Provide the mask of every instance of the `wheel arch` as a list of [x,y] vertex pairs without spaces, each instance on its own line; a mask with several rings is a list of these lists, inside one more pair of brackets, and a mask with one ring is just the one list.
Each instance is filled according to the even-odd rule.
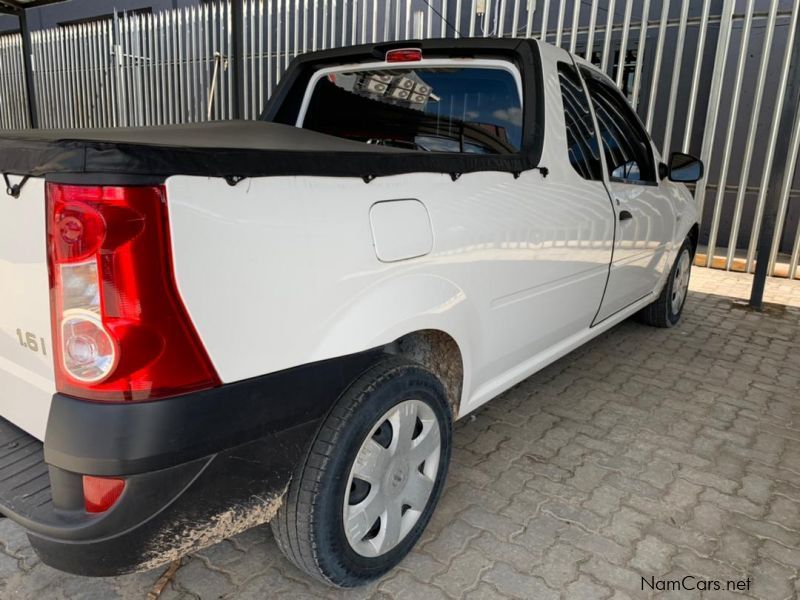
[[408,333],[386,345],[384,350],[388,353],[403,356],[424,366],[436,375],[443,384],[454,419],[458,418],[464,387],[464,364],[461,350],[456,340],[450,335],[444,331],[436,329],[425,329]]
[[694,223],[688,232],[687,236],[691,243],[692,247],[692,256],[693,258],[696,254],[699,242],[699,223]]
[[442,277],[426,273],[417,273],[389,279],[367,290],[341,310],[332,320],[331,325],[321,338],[312,356],[313,360],[321,360],[376,348],[384,348],[387,352],[405,356],[422,364],[438,375],[445,385],[454,419],[458,418],[463,398],[468,397],[473,369],[471,349],[479,332],[476,326],[480,321],[477,311],[464,290],[454,282]]

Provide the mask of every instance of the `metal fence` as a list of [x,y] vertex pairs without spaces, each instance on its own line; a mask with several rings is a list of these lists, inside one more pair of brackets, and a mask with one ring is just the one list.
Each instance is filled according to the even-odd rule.
[[21,49],[22,43],[20,34],[0,36],[0,129],[6,129],[23,128],[28,126],[26,95],[23,64]]
[[[793,24],[800,16],[800,0],[220,0],[191,7],[148,14],[116,14],[113,19],[34,32],[32,42],[38,108],[43,127],[143,126],[233,117],[232,34],[231,1],[243,1],[244,21],[242,30],[244,118],[256,118],[291,60],[298,53],[351,44],[416,38],[477,36],[536,37],[578,53],[606,71],[627,94],[665,155],[672,149],[699,153],[708,167],[707,177],[694,190],[703,214],[700,264],[752,273],[771,165],[775,156],[778,125],[792,52],[800,52],[800,41],[792,39]],[[790,172],[783,182],[778,226],[769,259],[772,274],[797,278],[800,248],[800,173]],[[19,35],[0,36],[0,128],[24,127],[27,123]],[[791,134],[790,165],[797,165],[800,148],[800,122]]]

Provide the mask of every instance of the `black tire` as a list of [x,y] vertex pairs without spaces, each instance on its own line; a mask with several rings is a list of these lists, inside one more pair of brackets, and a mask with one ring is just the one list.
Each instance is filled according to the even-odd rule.
[[[452,417],[443,386],[437,377],[423,367],[404,358],[388,356],[375,364],[352,383],[339,399],[321,427],[308,453],[296,469],[288,489],[286,501],[270,524],[280,549],[292,563],[309,575],[327,584],[339,587],[355,587],[376,579],[389,571],[405,557],[421,536],[433,512],[441,494],[450,460]],[[396,405],[412,399],[423,402],[431,408],[439,425],[440,443],[439,463],[430,495],[415,524],[394,548],[377,557],[362,556],[353,549],[344,528],[344,504],[347,490],[351,489],[348,479],[361,446],[384,415]]]
[[686,278],[685,283],[688,288],[689,279],[694,256],[692,241],[688,237],[679,250],[666,282],[659,297],[652,303],[644,308],[636,314],[636,319],[641,322],[654,327],[671,328],[679,322],[689,293],[684,293],[677,308],[674,304],[673,299],[676,292],[676,286],[677,278],[683,273],[679,272],[683,256],[688,256],[688,270],[685,274]]

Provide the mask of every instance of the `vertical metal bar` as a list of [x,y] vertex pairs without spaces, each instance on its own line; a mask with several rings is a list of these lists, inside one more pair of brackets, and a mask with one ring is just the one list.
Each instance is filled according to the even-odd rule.
[[[337,0],[331,0],[330,28],[330,32],[331,48],[337,47],[336,39],[337,23]],[[398,5],[399,8],[399,2]]]
[[426,26],[425,33],[426,38],[433,38],[433,7],[432,0],[427,2],[427,12],[425,17],[426,21],[425,26]]
[[321,49],[328,49],[327,40],[327,36],[328,28],[327,24],[328,14],[328,4],[329,0],[323,0],[323,6],[321,27],[322,31]]
[[235,36],[240,38],[241,48],[242,77],[240,85],[241,89],[242,106],[242,110],[240,118],[245,120],[249,118],[250,103],[249,68],[250,61],[248,40],[249,10],[250,0],[233,0],[242,4],[242,26],[240,32],[234,32]]
[[[88,25],[89,35],[89,42],[92,86],[93,90],[92,120],[92,124],[95,128],[101,125],[101,112],[103,103],[101,81],[99,77],[99,73],[100,69],[97,45],[99,36],[98,33],[98,23],[94,22]],[[155,108],[159,104],[155,102]]]
[[648,31],[650,0],[643,0],[641,23],[639,31],[639,36],[633,86],[631,101],[633,108],[638,111],[639,98],[644,55],[645,51]]
[[425,37],[425,15],[424,11],[419,11],[414,11],[413,16],[413,30],[412,34],[413,38],[418,39]]
[[[37,100],[39,104],[37,108],[39,112],[40,120],[40,124],[44,127],[50,127],[52,101],[49,94],[49,89],[48,72],[46,64],[46,53],[43,44],[46,35],[46,31],[41,31],[32,35],[32,42],[33,56],[32,60],[37,79],[36,82],[39,92]],[[0,46],[0,54],[3,50]]]
[[359,14],[358,7],[358,0],[352,0],[351,25],[351,41],[350,43],[354,45],[358,43],[358,18]]
[[343,46],[348,44],[348,35],[349,31],[348,22],[348,14],[349,4],[350,0],[342,0],[342,14],[340,23],[341,33],[341,41]]
[[83,93],[83,105],[84,121],[87,127],[91,127],[92,123],[92,103],[93,91],[91,83],[91,69],[89,55],[88,32],[88,25],[84,23],[78,26],[78,35],[80,52],[79,59],[79,72],[81,76],[80,80]]
[[528,0],[527,9],[526,32],[525,36],[528,40],[532,37],[533,29],[533,22],[536,10],[536,0]]
[[372,42],[376,43],[378,38],[377,34],[378,30],[378,0],[373,0],[372,9]]
[[163,50],[164,64],[165,96],[166,100],[165,113],[166,123],[171,124],[175,123],[175,102],[174,79],[175,66],[173,50],[174,46],[173,25],[174,11],[164,11],[162,20],[164,49]]
[[[300,53],[300,21],[301,17],[300,4],[299,0],[295,0],[294,4],[293,27],[293,46],[292,59]],[[260,12],[260,19],[263,19],[263,6]],[[355,29],[353,32],[353,43],[355,43]],[[354,8],[357,0],[353,0],[354,4]],[[355,17],[355,11],[354,13],[354,19]]]
[[[790,151],[791,146],[788,140],[783,139],[790,134],[789,131],[781,132],[783,136],[779,139],[779,126],[781,122],[784,103],[787,95],[787,89],[790,84],[789,77],[792,66],[792,59],[795,42],[795,28],[800,10],[794,10],[791,16],[781,70],[772,122],[766,148],[766,157],[753,220],[747,254],[747,272],[751,272],[755,257],[756,247],[759,242],[759,236],[767,198],[767,192],[776,150],[781,151],[775,145],[785,141],[786,150]],[[793,128],[789,126],[787,130]]]
[[7,49],[12,43],[8,40],[13,40],[13,36],[9,36],[4,39],[0,37],[0,101],[5,106],[10,106],[10,110],[0,111],[0,126],[4,129],[9,129],[13,128],[12,124],[14,119],[15,107],[13,103],[7,96],[9,90],[13,89],[14,84],[14,80],[9,67],[6,62]]
[[178,96],[180,113],[179,122],[183,123],[188,122],[189,118],[187,95],[188,93],[188,81],[186,77],[184,58],[185,54],[184,41],[184,22],[185,12],[179,9],[177,21],[177,61],[178,65],[177,78],[179,88],[179,92]]
[[209,120],[220,120],[220,92],[219,94],[224,58],[220,46],[218,37],[219,33],[218,26],[218,13],[219,3],[213,3],[211,9],[209,27],[211,30],[211,56],[213,60],[212,89],[213,94],[209,98],[210,107],[213,106],[213,112],[210,111]]
[[666,156],[671,149],[671,144],[673,132],[678,90],[681,78],[680,78],[686,33],[687,22],[688,18],[689,0],[682,0],[680,20],[676,45],[676,50],[671,78],[671,82],[666,121],[664,142],[662,148],[662,154]]
[[604,73],[608,73],[608,64],[610,52],[610,46],[613,33],[613,27],[615,12],[615,0],[609,0],[609,4],[607,17],[604,37],[603,52],[601,60],[601,69]]
[[[258,84],[258,96],[257,109],[254,116],[257,118],[264,107],[265,80],[264,69],[264,11],[263,0],[258,0]],[[295,44],[297,44],[298,31],[296,21],[295,36]],[[295,16],[299,19],[299,10]]]
[[155,96],[155,89],[156,85],[153,77],[154,71],[154,54],[152,46],[153,42],[152,14],[146,14],[143,20],[145,24],[144,33],[144,50],[147,54],[145,60],[146,78],[148,94],[147,93],[146,120],[147,125],[152,125],[157,124],[155,114],[158,105]]
[[58,103],[54,101],[52,81],[52,69],[51,65],[52,53],[52,49],[49,40],[51,32],[46,30],[41,32],[37,39],[39,62],[38,68],[41,74],[44,89],[43,94],[47,102],[47,109],[43,115],[41,121],[44,126],[51,128],[55,127],[55,110]]
[[[733,95],[728,116],[728,126],[725,136],[725,144],[722,153],[722,165],[717,186],[717,197],[711,217],[711,228],[708,235],[708,249],[706,253],[706,266],[713,266],[719,228],[719,222],[725,200],[725,192],[728,182],[728,171],[730,164],[734,135],[736,131],[736,122],[739,112],[739,101],[742,91],[742,82],[744,78],[744,69],[747,62],[747,50],[750,40],[750,32],[753,22],[753,10],[754,0],[747,0],[744,24],[742,28],[742,38],[733,86]],[[716,128],[716,120],[713,124],[706,121],[706,129],[703,144],[704,151],[701,157],[705,160],[710,160],[713,147],[713,133]],[[706,184],[704,179],[698,189],[698,207],[702,207],[705,200]],[[725,6],[732,16],[733,10],[733,0],[729,0],[730,5]],[[724,62],[719,70],[724,73]],[[727,37],[730,38],[730,24]],[[717,62],[721,57],[717,55]]]
[[653,120],[657,94],[660,81],[660,74],[667,23],[669,14],[670,0],[663,0],[656,50],[649,96],[646,123],[647,130],[652,132]]
[[590,62],[592,61],[592,56],[594,53],[594,35],[597,28],[597,0],[592,0],[592,7],[589,13],[589,32],[586,38],[586,53],[583,57]]
[[570,52],[574,54],[576,50],[578,37],[580,13],[581,4],[582,0],[574,0],[572,23],[570,35]]
[[393,1],[400,1],[398,0],[385,0],[384,9],[383,36],[382,40],[386,42],[389,38],[391,7]]
[[563,36],[563,21],[565,17],[565,9],[567,0],[559,0],[559,7],[557,21],[556,38],[555,45],[560,48],[562,46]]
[[[290,38],[291,34],[290,29],[290,25],[291,21],[290,16],[290,0],[284,0],[285,3],[284,8],[284,46],[283,59],[284,65],[281,74],[283,74],[288,67],[290,60]],[[346,25],[343,24],[343,29],[346,30]]]
[[26,9],[19,9],[18,15],[21,34],[25,86],[27,97],[28,121],[31,127],[35,129],[39,127],[39,118],[36,103],[36,90],[33,77],[31,33],[27,19]]
[[[521,0],[515,0],[513,12],[512,23],[512,33],[511,37],[514,38],[518,37],[519,29],[520,8]],[[581,0],[575,0],[578,2]]]
[[[312,42],[312,51],[316,51],[318,48],[319,17],[319,8],[320,0],[314,0],[313,9]],[[272,3],[271,0],[268,4],[270,15],[271,13]]]
[[[769,261],[769,273],[774,273],[774,270],[779,250],[787,212],[791,188],[800,155],[800,117],[795,122],[790,144],[790,151],[788,165],[794,165],[794,168],[788,168],[785,174],[781,190],[781,195],[776,225],[772,243]],[[792,254],[794,261],[790,264],[790,268],[788,276],[793,279],[797,266],[797,254],[800,248],[794,246]],[[798,223],[797,230],[800,236],[800,223]]]
[[745,153],[730,233],[726,264],[726,270],[730,270],[734,261],[740,224],[753,156],[755,140],[764,92],[776,21],[779,4],[774,1],[770,6],[766,32],[762,49],[753,107],[745,149]]
[[[309,0],[304,0],[303,9],[303,53],[307,53],[309,46],[308,40],[309,28]],[[363,0],[364,2],[365,12],[366,10],[366,4],[367,0]],[[366,43],[365,35],[361,42]],[[271,87],[270,89],[270,95],[271,93]]]
[[[714,64],[701,152],[701,158],[707,166],[710,165],[714,145],[725,73],[732,29],[735,0],[723,0],[719,31]],[[708,167],[704,178],[697,182],[695,193],[695,201],[702,219],[707,187]],[[717,202],[721,202],[724,196],[723,187],[719,187]],[[710,266],[712,258],[710,247],[707,253],[707,265]],[[743,37],[743,51],[746,52],[746,41]],[[712,225],[711,234],[716,235]],[[748,15],[752,13],[748,9]]]
[[683,152],[688,152],[690,146],[695,114],[697,100],[699,81],[702,68],[702,63],[705,47],[705,43],[709,18],[710,0],[704,0],[701,21],[698,32],[698,40],[695,61],[693,67],[692,84],[689,96],[689,103],[686,120],[686,125],[682,147]]
[[361,0],[362,11],[361,20],[361,32],[360,43],[365,45],[368,41],[368,20],[369,0]]
[[442,38],[446,37],[447,29],[446,30],[447,25],[446,18],[448,14],[448,0],[441,0],[441,13],[442,17],[440,25],[440,37]]
[[191,26],[192,36],[191,34],[192,44],[191,52],[192,54],[192,83],[191,94],[193,98],[193,118],[194,122],[201,121],[203,112],[202,107],[202,98],[203,94],[199,92],[203,88],[200,63],[201,59],[200,38],[199,23],[200,7],[192,7],[191,14],[192,19]]
[[[250,46],[247,53],[250,58],[250,79],[248,83],[250,84],[250,111],[246,118],[250,119],[254,119],[257,111],[258,99],[258,84],[256,80],[256,62],[257,60],[256,51],[258,47],[256,44],[256,4],[254,0],[250,0]],[[287,35],[286,42],[286,50],[289,51],[289,39]],[[287,5],[290,0],[286,0]]]
[[80,72],[81,68],[80,61],[80,51],[79,28],[74,26],[70,28],[70,34],[69,38],[70,42],[71,76],[74,91],[73,120],[77,127],[85,127],[84,114],[82,107],[84,96],[84,88],[81,82]]
[[549,23],[548,24],[549,18],[550,0],[544,0],[544,5],[542,14],[541,29],[540,40],[546,42]]
[[497,26],[497,37],[503,37],[505,29],[506,5],[506,0],[500,0],[499,9],[499,14]]
[[[271,0],[267,2],[267,82],[267,86],[270,96],[274,89],[273,66],[273,29],[272,25],[273,17],[273,3]],[[314,35],[316,36],[316,31]]]
[[0,101],[5,106],[11,106],[10,110],[0,111],[0,126],[5,129],[13,129],[15,120],[15,104],[10,96],[9,91],[14,89],[15,85],[15,79],[7,60],[8,52],[8,48],[12,46],[13,42],[13,34],[5,38],[0,37]]
[[477,6],[477,0],[472,0],[472,7],[470,17],[469,33],[469,37],[474,37],[475,35],[476,24]]
[[798,264],[800,261],[800,225],[798,225],[797,231],[795,237],[792,253],[790,261],[789,272],[789,277],[793,280],[797,277]]
[[625,0],[625,4],[623,28],[619,52],[619,63],[617,69],[616,84],[621,90],[627,57],[627,47],[630,29],[632,14],[632,5],[631,0]]
[[[243,97],[243,93],[239,96],[237,96],[236,88],[237,84],[233,75],[236,69],[236,62],[232,65],[229,65],[227,81],[228,87],[228,114],[231,119],[236,118],[236,112],[238,104],[237,97]],[[234,18],[233,14],[234,8],[233,3],[237,0],[232,0],[232,2],[224,5],[227,10],[226,22],[227,26],[226,30],[228,54],[231,57],[235,56],[236,52],[234,44],[235,35]]]
[[[786,59],[790,64],[787,76],[789,85],[780,90],[786,94],[786,100],[780,108],[781,116],[779,122],[779,137],[774,140],[779,149],[774,164],[770,165],[770,173],[767,184],[768,195],[763,206],[763,228],[758,246],[758,257],[750,300],[750,305],[758,309],[762,307],[764,289],[768,272],[768,258],[776,229],[776,214],[779,208],[782,185],[785,181],[787,172],[794,172],[794,165],[787,161],[790,150],[790,131],[800,119],[800,56],[798,52],[792,53],[791,49],[795,40],[800,37],[800,21],[795,10],[793,14],[793,20],[787,43]],[[774,21],[770,23],[774,29]],[[768,32],[766,37],[771,37]]]
[[231,60],[233,64],[231,71],[232,94],[231,105],[234,119],[244,118],[245,112],[244,104],[245,100],[244,79],[244,47],[243,43],[244,27],[244,13],[243,0],[231,0],[230,38],[232,42]]

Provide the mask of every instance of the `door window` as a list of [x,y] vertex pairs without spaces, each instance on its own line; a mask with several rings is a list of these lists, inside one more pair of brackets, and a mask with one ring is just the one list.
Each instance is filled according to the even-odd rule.
[[638,118],[630,106],[615,86],[600,75],[587,68],[581,68],[586,81],[594,108],[602,141],[610,180],[626,183],[639,184],[653,184],[657,182],[655,164],[650,139]]
[[566,63],[558,62],[558,69],[566,127],[566,134],[569,160],[576,172],[588,180],[602,180],[602,164],[598,147],[598,142],[591,114],[589,102],[575,67]]

